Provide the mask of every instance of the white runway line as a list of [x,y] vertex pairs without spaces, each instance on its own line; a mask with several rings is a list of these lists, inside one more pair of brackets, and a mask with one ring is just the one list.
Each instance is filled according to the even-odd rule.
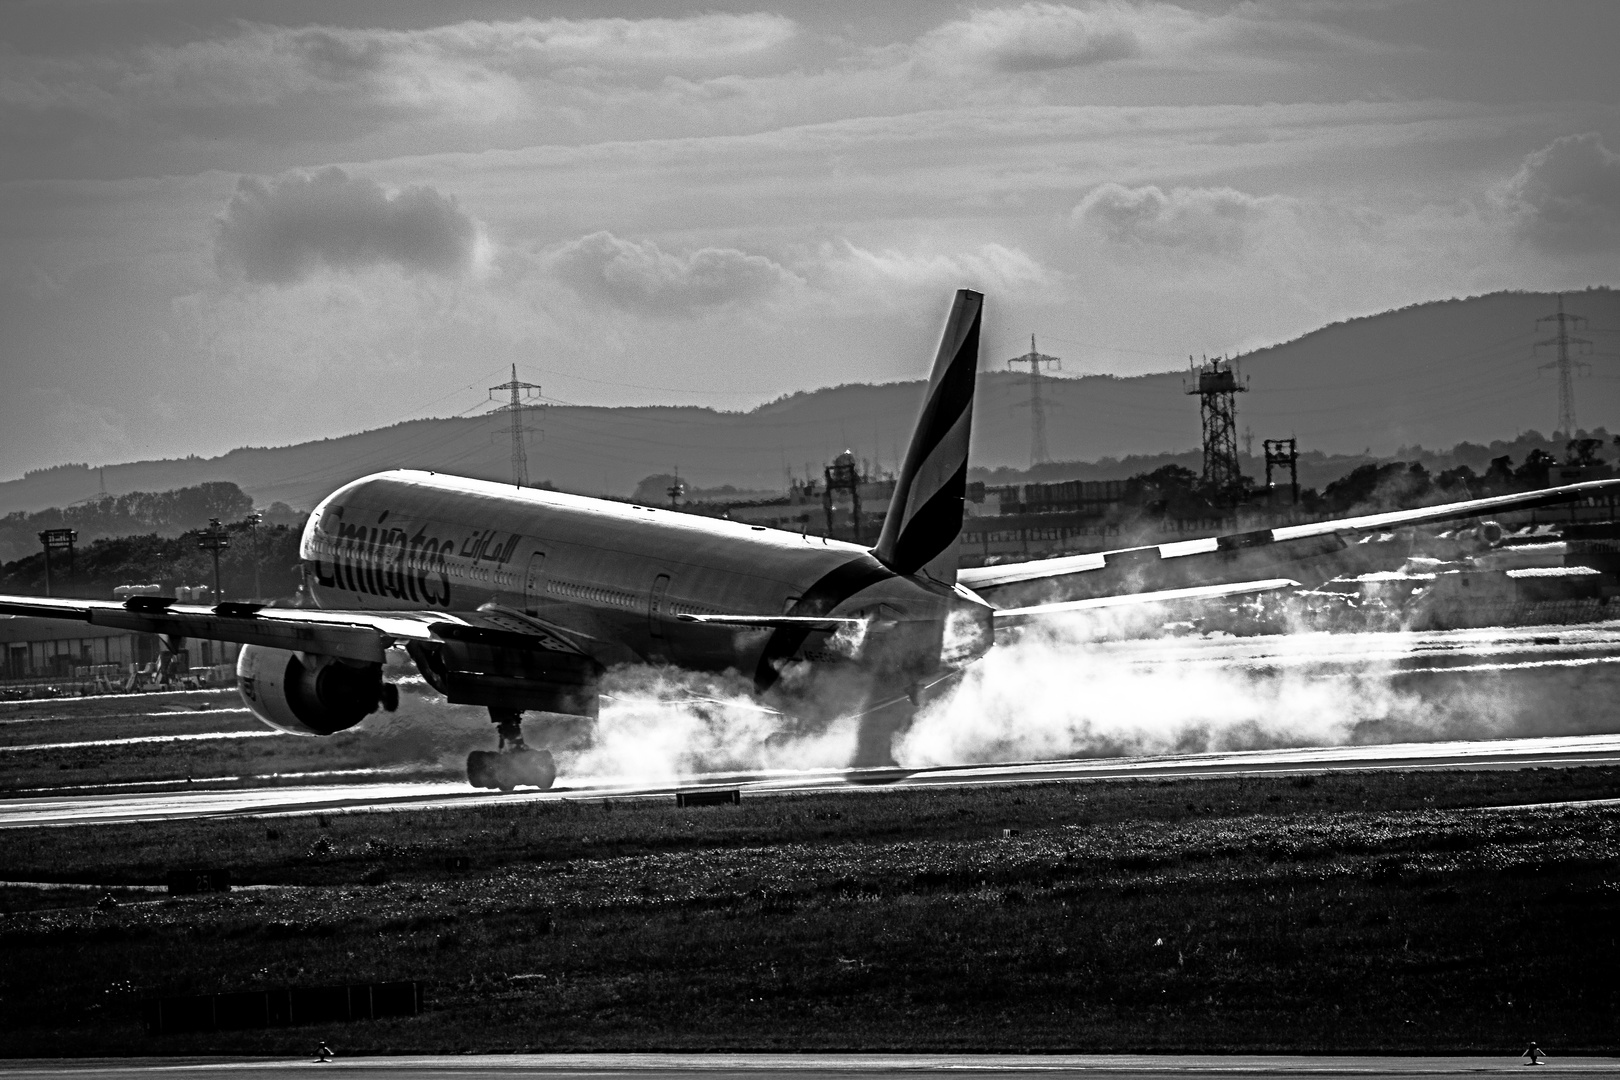
[[[786,1074],[802,1077],[903,1077],[1067,1075],[1144,1080],[1161,1077],[1215,1076],[1233,1080],[1254,1077],[1343,1076],[1359,1077],[1472,1077],[1510,1073],[1523,1076],[1524,1060],[1510,1053],[1485,1056],[1108,1054],[1054,1054],[1050,1055],[885,1053],[572,1053],[347,1057],[316,1065],[311,1058],[184,1061],[165,1059],[15,1061],[0,1067],[0,1074],[15,1080],[61,1080],[65,1077],[110,1078],[174,1075],[231,1078],[283,1075],[288,1069],[390,1074],[403,1080],[436,1080],[448,1076],[549,1080],[553,1078],[703,1076],[724,1080],[749,1080]],[[1609,1057],[1559,1057],[1550,1059],[1550,1070],[1591,1076],[1620,1076],[1620,1059]]]
[[1125,778],[1191,778],[1265,773],[1316,772],[1338,769],[1489,768],[1620,763],[1620,734],[1455,742],[1296,748],[1129,759],[1117,758],[953,766],[925,769],[820,770],[802,773],[710,774],[643,782],[621,777],[583,777],[549,791],[528,790],[505,793],[477,790],[457,782],[408,782],[0,799],[0,828],[41,827],[231,816],[287,816],[320,812],[434,809],[532,801],[669,797],[675,789],[732,788],[757,796],[813,791],[883,791],[898,787],[959,786]]
[[247,730],[223,732],[181,733],[165,735],[124,737],[110,739],[0,746],[0,753],[46,751],[172,742],[243,739],[252,738],[283,737],[287,733],[271,730]]

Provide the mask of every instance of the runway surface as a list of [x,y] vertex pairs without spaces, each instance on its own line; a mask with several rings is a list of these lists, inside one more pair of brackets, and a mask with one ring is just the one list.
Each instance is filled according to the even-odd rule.
[[[180,1076],[202,1080],[254,1080],[284,1077],[290,1071],[316,1070],[323,1073],[385,1075],[403,1080],[475,1080],[521,1076],[529,1080],[679,1076],[742,1080],[790,1075],[796,1080],[966,1075],[987,1080],[1038,1075],[1074,1075],[1103,1080],[1114,1077],[1148,1080],[1158,1077],[1218,1076],[1235,1080],[1251,1077],[1461,1077],[1522,1072],[1524,1060],[1506,1055],[1491,1057],[1211,1056],[1189,1055],[1020,1055],[638,1054],[363,1057],[316,1064],[311,1058],[288,1060],[190,1060],[186,1059],[17,1062],[0,1064],[0,1076],[22,1080],[152,1080]],[[1595,1076],[1620,1076],[1620,1058],[1555,1058],[1538,1071]]]
[[[0,741],[0,757],[33,770],[10,798],[0,798],[0,828],[334,811],[431,808],[526,800],[668,798],[676,791],[736,789],[745,797],[807,791],[1344,770],[1555,767],[1620,763],[1620,725],[1620,622],[1596,625],[1390,633],[1183,637],[1095,642],[1051,657],[1078,691],[1123,671],[1110,685],[1117,698],[1096,707],[1104,733],[1093,745],[996,745],[1005,732],[988,731],[983,746],[950,744],[917,757],[938,761],[986,756],[1064,759],[908,768],[704,772],[661,765],[653,775],[601,760],[586,774],[568,774],[553,791],[489,792],[457,782],[421,781],[420,757],[369,755],[361,742],[323,769],[288,769],[251,787],[252,777],[199,773],[200,780],[115,777],[53,790],[62,781],[49,765],[56,755],[238,744],[245,739],[267,747],[291,738],[251,723],[234,694],[123,697],[8,704],[0,713],[12,725]],[[1257,686],[1250,706],[1278,713],[1282,723],[1265,741],[1335,741],[1356,745],[1118,757],[1136,734],[1127,723],[1108,727],[1109,710],[1141,707],[1146,697],[1191,696],[1194,704],[1179,706],[1202,725],[1196,699],[1245,694]],[[1362,733],[1353,723],[1323,724],[1319,712],[1384,692],[1407,709],[1405,725]],[[475,709],[458,712],[423,702],[417,724],[485,746],[487,722]],[[1421,741],[1425,725],[1456,739],[1488,734],[1500,737],[1470,741]],[[1277,686],[1328,688],[1297,697],[1265,696]],[[1053,719],[1090,732],[1090,717]],[[385,745],[399,718],[389,718],[377,734]],[[1158,716],[1155,722],[1174,736],[1178,721]],[[679,722],[683,704],[678,700],[665,704]],[[734,737],[759,737],[747,724]],[[1305,722],[1289,729],[1291,709]],[[1490,714],[1477,723],[1471,709]]]
[[1564,737],[1263,750],[1139,758],[1085,759],[944,767],[912,770],[894,768],[696,775],[678,782],[641,783],[622,779],[579,780],[545,791],[490,792],[455,783],[379,783],[128,794],[101,794],[0,800],[0,828],[59,826],[240,816],[264,816],[330,811],[426,809],[494,803],[578,799],[670,798],[676,792],[737,790],[741,798],[793,792],[882,789],[1132,778],[1202,777],[1267,773],[1306,773],[1347,770],[1563,767],[1620,763],[1620,734]]

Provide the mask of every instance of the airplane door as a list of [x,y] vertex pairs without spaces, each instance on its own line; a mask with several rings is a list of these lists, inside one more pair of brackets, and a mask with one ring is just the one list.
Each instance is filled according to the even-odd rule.
[[648,609],[649,629],[650,636],[657,641],[664,637],[663,625],[667,604],[667,593],[671,579],[669,574],[659,574],[655,579],[651,590]]
[[524,585],[524,607],[528,614],[536,614],[544,588],[544,571],[546,555],[542,550],[531,554],[528,564]]

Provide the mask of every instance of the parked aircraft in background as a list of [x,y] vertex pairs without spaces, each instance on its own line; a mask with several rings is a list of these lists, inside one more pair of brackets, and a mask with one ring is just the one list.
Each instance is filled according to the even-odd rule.
[[[958,571],[955,552],[962,523],[983,297],[965,289],[955,296],[919,416],[878,541],[873,548],[654,508],[418,471],[390,471],[361,478],[334,491],[312,512],[300,545],[312,607],[276,608],[231,601],[205,607],[147,595],[119,602],[0,596],[0,612],[69,619],[166,636],[242,642],[237,681],[248,707],[273,728],[327,736],[398,705],[398,691],[383,676],[386,649],[403,645],[428,683],[451,702],[486,707],[498,731],[498,749],[469,755],[468,780],[483,787],[550,786],[556,774],[552,755],[524,743],[522,716],[596,717],[601,676],[614,664],[641,662],[750,674],[758,694],[789,712],[862,716],[861,757],[871,763],[886,758],[888,737],[922,698],[992,646],[997,628],[1093,607],[1264,591],[1296,584],[1275,574],[1277,563],[1344,546],[1346,534],[1579,499],[1620,482],[1602,481],[1519,495],[1183,543]],[[1073,597],[1094,577],[1109,582],[1105,594],[1032,602],[1028,589]]]

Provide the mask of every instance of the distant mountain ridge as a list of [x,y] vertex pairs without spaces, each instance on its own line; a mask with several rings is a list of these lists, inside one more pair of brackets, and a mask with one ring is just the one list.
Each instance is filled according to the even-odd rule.
[[[1557,417],[1557,379],[1539,368],[1552,354],[1531,348],[1551,331],[1535,322],[1555,309],[1554,294],[1503,292],[1465,299],[1439,301],[1335,323],[1291,341],[1243,355],[1236,365],[1249,390],[1238,399],[1238,426],[1255,440],[1295,436],[1302,452],[1390,456],[1403,446],[1487,442],[1531,429],[1550,433]],[[891,471],[907,440],[925,385],[921,382],[839,386],[793,394],[750,411],[733,413],[698,407],[546,407],[529,450],[529,476],[572,492],[627,495],[644,476],[675,471],[695,486],[777,491],[846,448]],[[423,468],[497,480],[509,479],[509,448],[500,417],[417,420],[336,438],[272,448],[243,448],[221,456],[37,470],[0,486],[0,514],[62,506],[106,491],[163,491],[213,481],[234,481],[262,507],[279,500],[306,509],[330,490],[365,473],[396,467]],[[1197,401],[1184,393],[1183,371],[1126,378],[1102,375],[1046,379],[1043,387],[1050,453],[1063,462],[1191,450],[1201,441]],[[1025,467],[1031,459],[1027,376],[1003,370],[1006,358],[985,356],[977,404],[972,459],[979,468]],[[1565,294],[1566,310],[1588,317],[1594,374],[1577,382],[1577,420],[1582,427],[1620,429],[1620,365],[1610,358],[1620,346],[1620,292],[1606,287]],[[1087,357],[1072,351],[1063,357],[1072,369]]]

